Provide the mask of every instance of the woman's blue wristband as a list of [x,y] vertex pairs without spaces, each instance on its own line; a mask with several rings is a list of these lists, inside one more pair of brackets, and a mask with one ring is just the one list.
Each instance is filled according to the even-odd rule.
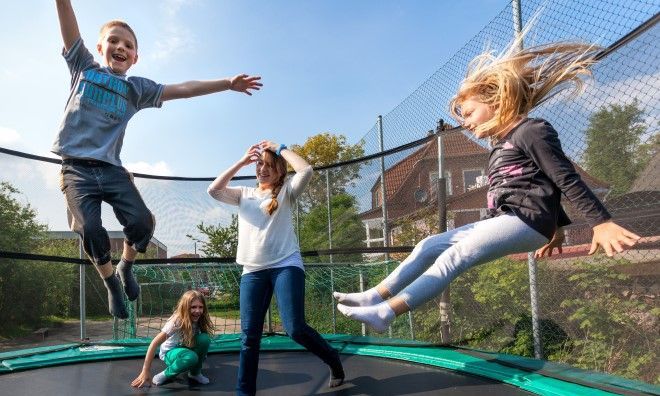
[[287,146],[283,144],[280,144],[280,145],[276,151],[275,154],[278,156],[280,156],[280,154],[283,149],[287,149]]

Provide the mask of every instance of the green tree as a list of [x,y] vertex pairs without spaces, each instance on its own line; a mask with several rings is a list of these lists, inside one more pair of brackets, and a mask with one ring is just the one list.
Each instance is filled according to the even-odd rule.
[[[22,260],[4,259],[0,261],[0,319],[0,334],[12,334],[17,328],[27,330],[37,325],[46,311],[48,285],[50,281],[49,277],[43,274],[43,270],[48,269],[48,263],[36,263]],[[28,204],[21,203],[16,197],[21,192],[6,182],[0,182],[0,250],[15,252],[31,253],[35,251],[43,237],[46,226],[39,223],[36,219],[36,211]]]
[[622,260],[616,261],[603,256],[596,256],[592,261],[575,263],[579,270],[568,278],[573,293],[563,300],[560,306],[568,316],[568,320],[578,326],[577,334],[572,342],[574,350],[566,359],[568,363],[577,367],[611,373],[652,383],[660,382],[657,370],[658,354],[660,343],[658,338],[660,309],[653,300],[634,292],[634,283],[627,274],[618,270],[628,263]]
[[[333,248],[344,248],[357,247],[361,246],[364,238],[364,232],[362,224],[358,216],[356,198],[348,194],[339,194],[331,197],[330,202],[332,226],[332,244]],[[300,222],[299,238],[301,250],[316,250],[329,248],[328,227],[328,219],[326,205],[313,207],[308,213],[302,215]],[[348,257],[342,257],[342,261],[346,261]]]
[[589,125],[586,132],[585,168],[592,175],[611,184],[612,194],[616,196],[627,192],[634,181],[639,172],[648,161],[648,154],[643,150],[641,138],[647,129],[644,119],[644,112],[639,107],[636,99],[630,104],[622,105],[613,104],[602,108],[591,116]]
[[[345,135],[337,135],[325,132],[312,136],[302,145],[292,145],[291,149],[304,158],[314,167],[326,166],[364,156],[364,140],[352,146],[347,143]],[[355,185],[355,180],[359,179],[360,163],[327,170],[330,186],[330,196],[346,192],[347,187]],[[325,206],[327,201],[326,170],[321,173],[317,173],[299,199],[299,204],[306,209],[318,206]]]
[[[35,268],[40,267],[36,272],[49,281],[45,284],[47,297],[44,302],[46,314],[55,315],[61,317],[71,317],[78,316],[79,308],[79,266],[76,264],[49,262],[43,263],[34,263]],[[39,241],[39,245],[35,248],[34,252],[39,254],[63,257],[80,257],[79,239],[54,239],[44,238]],[[93,292],[92,288],[89,288],[86,307],[88,313],[93,314],[97,313],[107,314],[107,304],[104,299],[97,303],[97,297]],[[86,269],[95,281],[98,277],[94,268],[89,264]]]
[[196,225],[200,233],[206,236],[207,240],[201,240],[190,235],[187,235],[188,238],[201,243],[201,250],[204,255],[208,257],[234,257],[237,251],[238,237],[238,215],[232,214],[231,222],[228,226],[214,225],[205,225],[203,223]]

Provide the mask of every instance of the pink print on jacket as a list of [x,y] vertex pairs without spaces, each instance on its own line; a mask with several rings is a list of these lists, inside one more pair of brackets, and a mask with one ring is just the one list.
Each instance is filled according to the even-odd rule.
[[488,191],[487,194],[487,205],[488,209],[495,209],[495,195],[492,191]]
[[498,169],[498,172],[504,175],[517,176],[521,176],[522,174],[522,170],[523,170],[522,166],[518,164],[508,166],[504,166]]
[[505,150],[509,149],[513,149],[516,147],[508,141],[506,141],[503,145],[502,149],[503,148]]

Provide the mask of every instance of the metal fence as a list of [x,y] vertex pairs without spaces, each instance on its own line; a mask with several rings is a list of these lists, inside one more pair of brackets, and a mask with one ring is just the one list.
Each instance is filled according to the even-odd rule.
[[[658,3],[653,1],[583,1],[523,1],[517,13],[510,5],[397,107],[381,117],[359,143],[365,157],[319,169],[296,207],[295,222],[302,250],[334,249],[334,253],[307,258],[307,310],[310,323],[323,332],[365,333],[369,330],[336,314],[330,291],[356,291],[376,285],[406,253],[358,253],[349,249],[411,246],[429,234],[478,220],[485,212],[485,180],[488,146],[453,125],[446,108],[472,57],[486,49],[501,50],[514,38],[517,15],[524,25],[535,14],[538,18],[523,40],[526,46],[562,40],[593,41],[608,49],[594,69],[595,80],[577,100],[559,94],[532,114],[549,120],[559,132],[563,147],[583,178],[620,223],[644,237],[635,248],[610,260],[602,255],[586,256],[592,231],[568,202],[565,206],[574,222],[568,229],[564,255],[535,263],[525,255],[508,257],[469,271],[452,283],[448,294],[395,321],[388,332],[393,337],[442,342],[547,359],[654,383],[659,382],[657,350],[660,326],[658,298],[660,223],[660,141],[658,137],[659,94]],[[20,322],[32,302],[41,298],[49,302],[38,309],[47,314],[77,317],[80,310],[91,316],[107,316],[102,285],[92,270],[79,274],[75,265],[2,259],[2,317]],[[135,182],[159,222],[148,257],[198,256],[206,236],[199,230],[199,224],[228,226],[236,209],[213,201],[205,192],[211,179],[164,179],[136,177]],[[64,200],[57,184],[59,166],[3,150],[0,154],[0,178],[21,192],[2,191],[20,205],[33,207],[35,219],[47,227],[33,244],[0,238],[0,250],[80,258],[78,245],[66,242],[55,232],[67,230]],[[159,326],[147,324],[140,334],[138,321],[170,314],[169,300],[184,287],[207,287],[225,321],[235,316],[236,268],[218,266],[204,275],[171,265],[165,272],[140,265],[139,276],[146,299],[133,309],[134,322],[115,323],[115,336],[130,335],[145,336]],[[121,230],[109,207],[103,207],[103,225],[109,230]],[[31,298],[19,300],[29,278]],[[278,329],[277,309],[273,306],[271,327]],[[255,180],[241,179],[231,185],[253,185]]]

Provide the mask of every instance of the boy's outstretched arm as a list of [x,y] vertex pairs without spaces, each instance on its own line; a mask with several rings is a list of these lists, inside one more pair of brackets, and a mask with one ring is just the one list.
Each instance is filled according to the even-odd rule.
[[175,84],[169,84],[165,85],[161,98],[164,101],[175,99],[187,98],[209,94],[227,90],[231,90],[244,93],[248,95],[252,95],[251,90],[259,90],[262,85],[259,81],[262,78],[258,76],[250,76],[243,74],[229,78],[216,80],[200,81],[191,81]]
[[56,0],[57,9],[61,32],[64,44],[64,48],[68,51],[80,36],[80,32],[78,26],[74,11],[72,6],[70,0]]

